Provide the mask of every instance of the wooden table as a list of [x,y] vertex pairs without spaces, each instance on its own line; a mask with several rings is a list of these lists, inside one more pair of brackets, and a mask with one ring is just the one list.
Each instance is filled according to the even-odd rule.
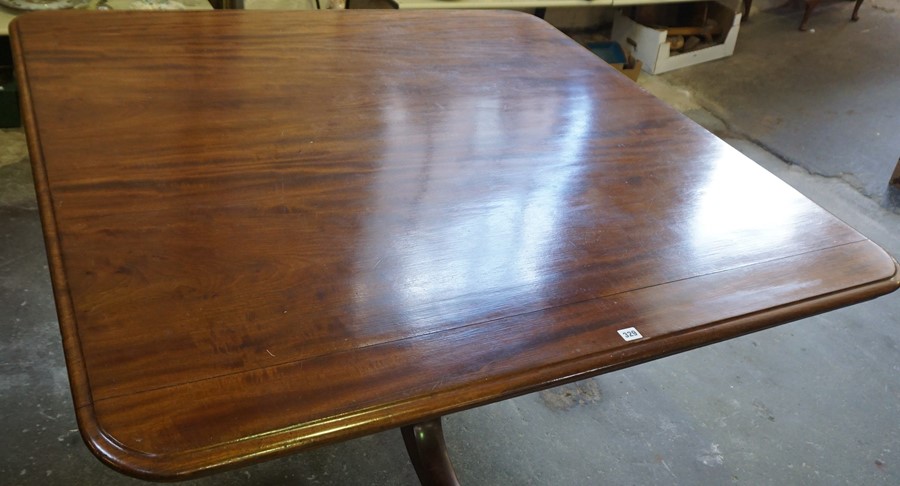
[[401,426],[422,481],[453,479],[440,434],[440,416],[636,364],[879,296],[900,286],[895,262],[884,251],[703,129],[646,93],[558,31],[533,16],[506,12],[189,12],[185,13],[65,12],[25,15],[11,25],[24,113],[72,390],[81,434],[98,458],[126,474],[155,479],[186,478]]

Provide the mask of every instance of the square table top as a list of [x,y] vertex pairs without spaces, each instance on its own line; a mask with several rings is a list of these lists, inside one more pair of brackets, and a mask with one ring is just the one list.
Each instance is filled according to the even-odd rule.
[[900,285],[895,261],[880,248],[705,130],[648,94],[551,26],[529,15],[509,12],[450,11],[226,12],[59,12],[22,15],[11,27],[24,113],[69,375],[82,436],[100,459],[128,474],[155,479],[178,479],[408,424],[668,355],[889,293]]

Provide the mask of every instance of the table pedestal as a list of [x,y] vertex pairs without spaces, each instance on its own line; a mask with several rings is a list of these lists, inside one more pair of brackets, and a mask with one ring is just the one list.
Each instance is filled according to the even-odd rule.
[[410,458],[419,479],[423,486],[458,486],[459,483],[446,449],[440,417],[432,420],[402,427],[401,432]]

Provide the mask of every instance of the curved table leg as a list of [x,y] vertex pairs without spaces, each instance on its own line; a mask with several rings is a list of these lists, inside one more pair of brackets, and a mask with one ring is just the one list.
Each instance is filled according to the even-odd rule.
[[900,160],[898,160],[897,164],[889,181],[889,185],[894,187],[900,190]]
[[857,0],[852,14],[851,20],[854,21],[858,21],[859,19],[858,12],[863,0]]
[[801,22],[799,28],[800,31],[807,31],[807,23],[811,13],[817,7],[821,0],[806,0],[804,14]]
[[404,427],[402,427],[401,431],[407,451],[419,479],[423,486],[460,486],[446,449],[440,418]]

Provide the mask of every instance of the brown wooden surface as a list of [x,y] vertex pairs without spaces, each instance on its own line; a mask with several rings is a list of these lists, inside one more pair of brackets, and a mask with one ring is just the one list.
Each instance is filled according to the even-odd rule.
[[[26,123],[64,343],[80,429],[101,459],[129,474],[153,478],[181,478],[408,424],[715,342],[884,294],[899,286],[895,262],[882,250],[703,129],[642,91],[590,53],[538,19],[514,12],[329,12],[52,13],[23,15],[11,27]],[[634,326],[645,338],[627,343],[615,331]]]
[[890,179],[889,184],[895,186],[900,187],[900,160],[898,160],[897,164],[894,169],[893,173]]

